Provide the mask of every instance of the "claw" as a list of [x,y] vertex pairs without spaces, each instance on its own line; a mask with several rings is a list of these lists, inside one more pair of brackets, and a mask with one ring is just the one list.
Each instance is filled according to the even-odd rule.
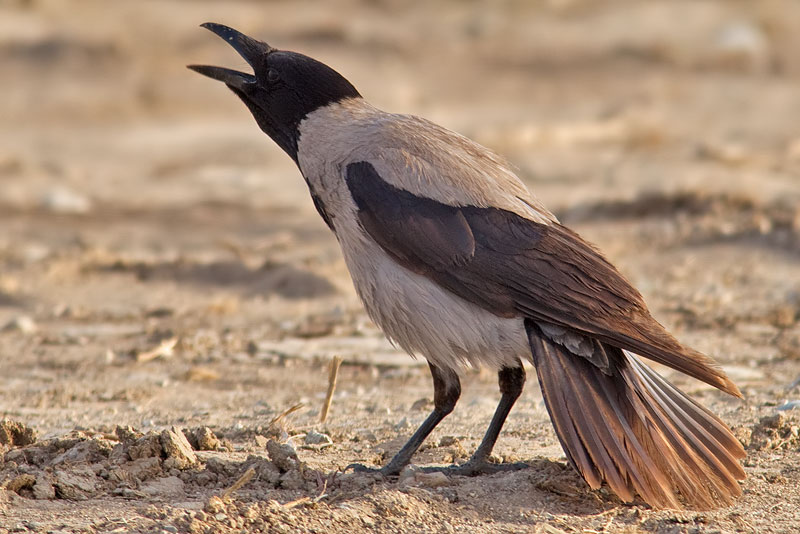
[[368,467],[362,464],[358,463],[352,463],[347,466],[342,472],[346,472],[352,469],[356,473],[365,473],[382,474],[381,469],[377,468]]

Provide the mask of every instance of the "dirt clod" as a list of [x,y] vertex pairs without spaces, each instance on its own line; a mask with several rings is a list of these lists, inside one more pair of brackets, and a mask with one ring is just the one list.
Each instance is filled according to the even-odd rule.
[[97,480],[94,472],[89,467],[77,467],[71,470],[60,470],[56,472],[54,484],[56,495],[61,498],[69,500],[85,500],[92,496],[97,490]]
[[128,457],[132,460],[155,457],[160,457],[162,453],[162,440],[159,434],[151,432],[132,441],[127,444],[126,450]]
[[137,485],[146,480],[159,476],[162,472],[160,459],[157,457],[148,457],[146,458],[139,458],[115,468],[110,472],[109,477],[111,481],[130,483]]
[[23,474],[14,478],[8,482],[5,486],[7,490],[19,493],[23,490],[32,488],[36,480],[34,476],[30,474]]
[[772,449],[790,449],[797,450],[800,446],[800,423],[795,415],[786,415],[783,413],[779,413],[761,418],[757,424],[753,426],[749,442],[749,449],[753,450]]
[[197,457],[188,441],[182,431],[176,427],[172,427],[171,429],[165,430],[160,434],[160,440],[164,453],[167,457],[164,464],[165,468],[177,467],[179,469],[184,469],[196,463]]
[[211,496],[204,507],[204,511],[211,514],[216,514],[224,512],[226,510],[226,506],[224,500],[218,496]]
[[33,495],[35,499],[42,500],[53,500],[56,496],[56,492],[50,476],[44,473],[40,473],[36,478],[33,488]]
[[17,447],[29,445],[35,442],[37,438],[37,434],[35,430],[26,426],[25,423],[4,419],[0,421],[0,444],[12,447]]
[[296,469],[295,469],[282,473],[279,479],[279,484],[281,488],[288,490],[298,490],[306,488],[306,482],[301,472]]
[[60,454],[50,461],[50,465],[88,463],[96,463],[105,459],[109,456],[112,448],[106,440],[100,439],[85,439],[77,442],[73,445],[68,446],[64,452]]
[[199,427],[188,431],[184,431],[185,436],[193,448],[200,451],[213,451],[219,449],[223,445],[211,429],[207,427]]
[[268,454],[272,462],[284,473],[298,469],[300,464],[295,447],[289,443],[279,443],[274,440],[269,440],[266,445]]
[[174,499],[183,497],[185,494],[185,484],[181,479],[175,476],[171,476],[150,480],[141,486],[140,491],[149,497],[161,499]]
[[272,486],[276,486],[280,482],[281,471],[274,463],[261,457],[250,456],[244,464],[243,468],[246,469],[252,467],[256,470],[256,479],[264,482]]

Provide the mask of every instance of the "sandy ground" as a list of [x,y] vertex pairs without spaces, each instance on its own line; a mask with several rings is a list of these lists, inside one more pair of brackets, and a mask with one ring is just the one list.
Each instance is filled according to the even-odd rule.
[[[785,1],[650,1],[446,2],[410,4],[402,1],[278,2],[19,0],[0,3],[0,417],[0,527],[0,532],[540,532],[775,533],[800,531],[800,423],[787,408],[800,396],[800,93],[800,3]],[[491,477],[442,479],[409,472],[400,480],[378,482],[340,471],[351,462],[380,463],[392,454],[430,410],[431,388],[426,366],[393,349],[366,317],[351,287],[334,238],[317,216],[293,163],[259,132],[246,110],[226,89],[183,68],[198,62],[245,68],[242,60],[198,23],[220,21],[281,46],[314,55],[342,71],[372,103],[389,110],[421,114],[476,139],[508,157],[535,193],[569,225],[600,246],[644,294],[655,316],[689,344],[716,357],[747,396],[740,402],[671,372],[664,373],[731,423],[748,449],[743,497],[731,508],[708,512],[652,510],[640,503],[624,505],[604,491],[591,492],[565,462],[533,379],[513,411],[495,452],[499,460],[528,462],[531,469]],[[461,401],[414,460],[417,465],[460,462],[476,447],[498,399],[493,372],[467,371]],[[330,357],[344,357],[329,419],[319,424]],[[254,478],[226,493],[252,467]]]

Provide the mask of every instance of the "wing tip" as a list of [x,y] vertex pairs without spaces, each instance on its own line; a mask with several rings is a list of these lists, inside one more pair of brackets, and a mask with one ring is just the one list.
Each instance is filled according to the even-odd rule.
[[719,387],[722,391],[727,393],[735,397],[741,399],[745,399],[741,391],[736,384],[731,381],[726,375],[724,378],[723,387]]

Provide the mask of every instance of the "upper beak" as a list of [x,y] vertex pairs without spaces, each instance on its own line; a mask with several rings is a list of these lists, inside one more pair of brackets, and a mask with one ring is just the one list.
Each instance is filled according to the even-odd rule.
[[[251,66],[255,67],[257,60],[274,49],[266,43],[247,36],[227,26],[215,23],[205,23],[201,26],[211,31],[229,43]],[[222,67],[202,65],[188,65],[188,68],[213,79],[218,80],[238,89],[243,89],[246,85],[256,83],[256,76]]]

